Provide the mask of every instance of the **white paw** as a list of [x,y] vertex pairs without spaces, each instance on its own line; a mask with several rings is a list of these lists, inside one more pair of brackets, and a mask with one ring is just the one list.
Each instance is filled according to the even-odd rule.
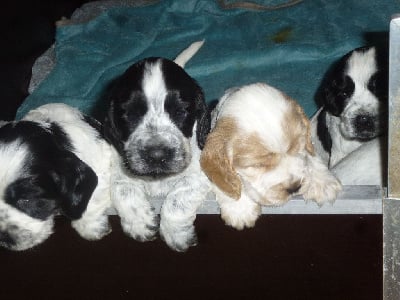
[[121,225],[124,232],[129,236],[138,241],[144,242],[147,241],[151,241],[155,239],[157,234],[159,222],[159,217],[152,208],[146,208],[148,209],[138,210],[135,215],[128,217],[130,218],[121,217]]
[[338,180],[334,176],[329,173],[325,174],[327,175],[317,178],[313,178],[313,180],[302,186],[300,192],[303,196],[305,200],[310,200],[315,201],[318,205],[322,205],[327,202],[332,203],[336,200],[338,193],[342,190],[342,186]]
[[95,219],[90,220],[86,218],[82,218],[78,220],[73,221],[71,224],[74,229],[78,232],[81,237],[88,240],[99,240],[108,234],[112,231],[111,227],[109,224],[107,215],[103,215]]
[[254,227],[256,221],[261,213],[261,206],[258,204],[248,199],[244,199],[243,195],[238,201],[233,199],[220,204],[221,212],[221,217],[226,224],[238,230],[242,230],[246,227],[249,228]]
[[177,222],[169,222],[161,220],[160,227],[160,236],[171,249],[178,252],[182,252],[187,251],[189,247],[197,245],[197,237],[195,231],[194,224],[181,224]]

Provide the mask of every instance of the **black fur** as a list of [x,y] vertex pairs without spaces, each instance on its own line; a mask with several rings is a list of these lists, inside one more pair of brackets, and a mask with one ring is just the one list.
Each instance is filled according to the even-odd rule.
[[92,169],[83,162],[72,152],[73,148],[71,142],[61,127],[54,123],[45,129],[34,122],[26,121],[21,121],[17,123],[10,123],[0,127],[0,143],[8,143],[18,140],[21,144],[28,147],[30,156],[25,163],[24,176],[9,185],[5,193],[5,202],[17,208],[32,217],[44,220],[55,212],[59,212],[72,219],[77,219],[81,217],[97,184],[97,176]]
[[329,155],[331,154],[332,142],[332,138],[327,127],[326,120],[326,111],[322,110],[318,116],[317,123],[317,135],[325,151],[329,153]]
[[148,108],[144,93],[141,86],[146,64],[152,64],[159,60],[162,62],[162,70],[168,94],[164,105],[165,111],[169,114],[171,119],[186,137],[190,137],[192,134],[194,123],[197,119],[197,139],[199,147],[203,148],[206,137],[210,129],[210,117],[206,107],[203,91],[193,78],[190,77],[180,66],[169,60],[156,57],[151,57],[140,61],[134,64],[110,85],[110,90],[107,94],[108,101],[110,105],[107,116],[105,120],[105,134],[107,139],[111,142],[121,151],[123,143],[140,123]]

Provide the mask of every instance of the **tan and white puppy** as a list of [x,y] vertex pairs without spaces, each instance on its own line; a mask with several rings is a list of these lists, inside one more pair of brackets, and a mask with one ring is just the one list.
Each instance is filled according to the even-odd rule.
[[256,83],[238,88],[229,89],[221,99],[212,113],[212,131],[208,136],[201,157],[201,166],[203,170],[214,185],[217,201],[220,205],[222,218],[226,224],[240,230],[246,227],[253,227],[261,212],[261,205],[281,205],[286,203],[291,195],[300,194],[307,200],[312,200],[321,205],[326,202],[333,202],[341,188],[341,184],[314,153],[310,135],[310,123],[300,106],[292,99],[275,88],[262,83]]

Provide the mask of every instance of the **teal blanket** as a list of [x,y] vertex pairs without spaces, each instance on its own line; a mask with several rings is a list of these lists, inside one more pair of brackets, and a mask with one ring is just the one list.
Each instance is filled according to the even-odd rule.
[[[400,1],[387,0],[305,0],[293,6],[277,10],[263,11],[240,9],[222,9],[217,1],[195,0],[186,1],[172,0],[137,8],[117,7],[108,10],[96,18],[84,24],[58,27],[56,35],[56,65],[49,75],[24,102],[18,111],[17,118],[21,118],[27,111],[40,105],[52,102],[63,102],[76,107],[89,114],[93,114],[108,83],[135,62],[148,56],[160,56],[172,59],[182,50],[195,41],[205,39],[204,47],[186,64],[186,70],[203,88],[208,102],[220,97],[228,87],[262,81],[280,89],[298,101],[309,117],[317,110],[313,97],[323,75],[332,62],[350,50],[371,42],[381,32],[388,32],[391,15],[400,11]],[[264,0],[257,3],[270,5],[280,2]]]

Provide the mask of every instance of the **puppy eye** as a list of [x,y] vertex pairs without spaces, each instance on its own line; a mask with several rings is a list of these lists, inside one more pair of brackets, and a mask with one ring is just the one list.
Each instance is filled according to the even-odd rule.
[[186,118],[187,114],[188,116],[188,112],[182,108],[181,109],[177,109],[175,112],[175,116],[179,119],[183,119]]

